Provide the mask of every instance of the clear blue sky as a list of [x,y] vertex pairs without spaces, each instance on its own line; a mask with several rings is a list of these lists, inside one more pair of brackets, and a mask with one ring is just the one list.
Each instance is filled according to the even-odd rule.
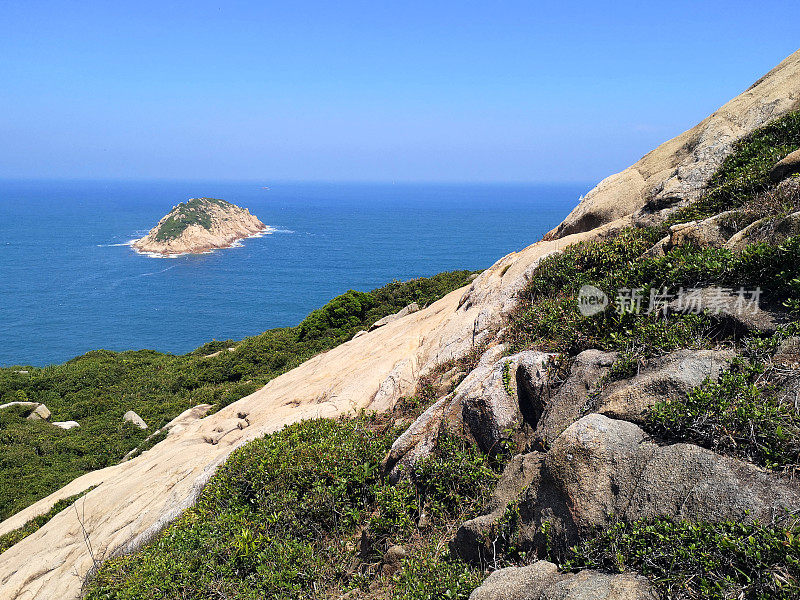
[[800,46],[800,1],[544,2],[379,2],[95,1],[3,0],[0,4],[0,178],[122,178],[398,181],[595,181],[630,164],[659,143],[684,130],[727,101]]

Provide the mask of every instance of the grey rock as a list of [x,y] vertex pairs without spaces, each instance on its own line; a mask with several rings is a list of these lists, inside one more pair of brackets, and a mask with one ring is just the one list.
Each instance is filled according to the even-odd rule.
[[34,409],[27,417],[28,420],[47,420],[51,418],[51,413],[47,407],[43,404],[38,404]]
[[567,427],[580,418],[583,409],[586,404],[589,393],[612,366],[617,357],[617,353],[597,350],[587,350],[577,355],[565,381],[551,398],[545,399],[541,417],[536,424],[535,438],[541,447],[545,447],[559,436]]
[[446,430],[457,435],[464,435],[486,452],[498,452],[503,440],[509,438],[509,433],[524,427],[528,419],[535,417],[530,406],[526,405],[525,399],[542,392],[549,385],[548,366],[555,355],[530,350],[512,356],[502,357],[503,347],[497,346],[486,351],[476,367],[456,388],[453,393],[439,400],[422,414],[394,443],[384,461],[384,466],[392,481],[398,480],[412,465],[432,452],[441,431]]
[[52,426],[53,425],[61,429],[68,430],[81,427],[79,423],[75,421],[64,421],[62,422],[52,422]]
[[148,428],[147,424],[145,422],[138,414],[131,410],[128,410],[123,416],[123,420],[131,423],[140,429],[144,430]]
[[666,250],[687,245],[693,245],[705,247],[722,247],[732,235],[736,233],[738,229],[735,224],[737,220],[735,211],[727,211],[701,221],[693,221],[674,225],[670,227],[669,239],[664,248]]
[[592,414],[581,419],[566,430],[549,451],[545,460],[546,469],[570,504],[570,515],[577,532],[587,532],[597,527],[604,528],[621,519],[628,521],[658,517],[717,522],[725,520],[770,522],[784,511],[800,507],[800,487],[753,465],[689,444],[677,444],[661,447],[650,441],[640,428],[629,422],[610,419],[602,415]]
[[657,596],[646,578],[630,573],[615,574],[611,575],[590,570],[567,574],[559,572],[555,564],[543,560],[524,567],[508,567],[494,572],[470,595],[470,600],[655,600]]
[[544,454],[535,452],[514,456],[505,468],[487,507],[487,513],[463,523],[458,529],[454,538],[450,543],[451,552],[472,564],[489,565],[494,564],[497,552],[503,550],[496,545],[502,533],[501,521],[508,507],[520,498],[531,485],[537,489],[541,482],[544,463]]
[[774,165],[769,174],[770,181],[778,182],[793,174],[800,172],[800,150],[795,150]]
[[642,422],[649,410],[658,403],[686,396],[693,389],[708,379],[716,380],[722,371],[728,368],[735,357],[735,352],[731,350],[678,350],[655,360],[634,378],[614,382],[602,391],[596,400],[596,411],[612,418]]

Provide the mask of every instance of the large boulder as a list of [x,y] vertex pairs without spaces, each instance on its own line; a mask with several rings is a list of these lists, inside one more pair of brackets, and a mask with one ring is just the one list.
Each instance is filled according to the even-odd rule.
[[455,537],[450,543],[451,551],[471,564],[490,565],[495,563],[498,552],[502,552],[505,532],[502,521],[508,507],[520,499],[529,487],[539,488],[541,482],[545,455],[536,451],[531,453],[515,455],[506,467],[486,508],[486,513],[463,523],[458,529]]
[[501,450],[501,442],[509,437],[509,433],[527,424],[532,429],[539,415],[538,406],[530,400],[542,397],[550,383],[548,368],[556,355],[533,351],[528,351],[510,356],[503,356],[503,346],[496,346],[486,351],[475,368],[456,388],[452,394],[440,399],[420,416],[394,443],[385,460],[385,467],[392,480],[396,480],[416,462],[431,454],[442,429],[466,437],[477,444],[484,452],[492,453]]
[[723,456],[691,444],[656,445],[637,425],[593,413],[581,419],[565,431],[545,457],[545,468],[570,503],[570,516],[579,532],[588,532],[597,527],[606,527],[621,519],[628,521],[658,517],[717,522],[725,520],[770,522],[783,511],[796,509],[800,504],[800,487],[795,483],[778,477],[749,463]]
[[470,600],[656,600],[657,596],[646,578],[630,573],[615,574],[611,575],[590,570],[567,574],[561,573],[554,564],[544,560],[540,560],[531,565],[522,567],[508,567],[494,572],[470,595]]
[[[751,521],[771,522],[786,516],[800,505],[800,485],[753,465],[686,443],[660,446],[635,424],[594,413],[584,417],[569,427],[543,456],[539,453],[517,460],[530,466],[526,477],[530,482],[515,501],[505,497],[504,502],[516,504],[518,516],[513,542],[519,549],[542,551],[546,546],[558,550],[575,543],[583,536],[605,529],[620,521],[648,520],[660,517],[696,522]],[[486,564],[492,560],[491,547],[500,532],[499,510],[494,506],[493,522],[474,520],[462,524],[451,543],[452,551],[464,559],[477,564]]]
[[38,404],[34,409],[27,417],[28,420],[49,420],[51,416],[51,411],[43,404]]
[[542,398],[541,402],[543,406],[541,416],[536,424],[535,439],[539,447],[545,447],[559,436],[564,430],[581,416],[591,391],[608,372],[617,357],[617,353],[591,349],[578,354],[572,365],[568,376],[552,397]]
[[792,152],[774,165],[770,171],[769,176],[770,180],[774,182],[778,182],[795,173],[800,173],[800,149],[799,149]]
[[679,350],[654,360],[633,378],[614,382],[607,386],[595,400],[595,412],[601,413],[613,418],[642,422],[649,410],[658,403],[686,396],[693,389],[708,379],[716,380],[722,371],[727,369],[735,357],[734,350]]

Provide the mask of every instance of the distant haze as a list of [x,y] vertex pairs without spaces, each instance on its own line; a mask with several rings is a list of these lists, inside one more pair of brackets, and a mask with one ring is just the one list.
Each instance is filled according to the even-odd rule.
[[688,128],[744,89],[797,48],[800,4],[795,1],[760,3],[737,1],[599,2],[137,2],[5,0],[0,9],[0,178],[254,179],[261,180],[424,181],[595,181],[632,163],[656,145]]

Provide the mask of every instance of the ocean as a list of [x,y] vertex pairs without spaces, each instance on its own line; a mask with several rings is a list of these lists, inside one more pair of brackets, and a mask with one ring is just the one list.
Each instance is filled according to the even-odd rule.
[[[62,362],[93,349],[123,350],[144,348],[183,354],[210,340],[240,339],[271,328],[295,325],[311,311],[347,289],[371,290],[393,280],[404,280],[450,270],[487,268],[503,255],[531,244],[563,219],[590,185],[303,184],[242,182],[0,181],[0,366],[23,365],[41,366]],[[136,254],[127,244],[145,233],[177,203],[196,196],[218,197],[245,207],[271,227],[272,233],[243,241],[239,247],[206,254],[159,258]]]

